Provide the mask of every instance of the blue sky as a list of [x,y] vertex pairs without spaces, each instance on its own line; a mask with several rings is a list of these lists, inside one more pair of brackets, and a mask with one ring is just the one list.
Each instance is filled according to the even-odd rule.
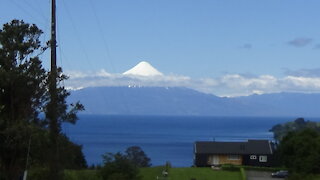
[[[96,85],[113,85],[112,81],[119,81],[119,74],[129,69],[142,60],[147,61],[163,73],[167,75],[166,80],[158,80],[164,86],[184,85],[205,92],[225,96],[245,95],[255,93],[265,93],[285,91],[302,92],[320,92],[320,88],[317,84],[320,80],[320,1],[315,0],[210,0],[94,0],[69,1],[57,0],[58,28],[58,64],[71,74],[85,74],[71,83],[75,87],[82,79],[82,88],[85,81],[84,77],[96,75],[101,79],[101,72],[109,78],[108,83],[104,82]],[[0,9],[1,14],[0,23],[2,24],[15,18],[25,20],[25,22],[37,24],[45,33],[43,40],[49,40],[50,20],[50,0],[3,0]],[[49,54],[45,53],[42,58],[48,66]],[[137,79],[143,85],[148,85],[143,80]],[[117,78],[109,77],[117,73]]]

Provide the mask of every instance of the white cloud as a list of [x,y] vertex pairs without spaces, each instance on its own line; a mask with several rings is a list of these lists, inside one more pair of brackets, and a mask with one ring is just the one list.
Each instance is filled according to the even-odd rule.
[[106,70],[102,69],[98,71],[65,71],[65,74],[69,76],[71,78],[75,79],[80,78],[97,77],[109,77],[113,75],[109,73]]
[[310,90],[315,89],[319,89],[320,91],[320,77],[302,77],[288,76],[283,79],[283,81],[288,84],[285,84],[289,87],[294,87],[299,90],[300,89]]
[[247,77],[237,74],[228,74],[230,75],[226,75],[221,78],[221,82],[225,84],[227,86],[233,88],[241,87],[248,88],[256,88],[254,87],[261,88],[267,88],[271,86],[269,85],[273,85],[276,83],[277,79],[272,76],[268,75],[264,75],[257,77]]
[[250,76],[238,74],[228,74],[215,78],[208,78],[196,79],[185,76],[170,74],[171,75],[155,76],[127,76],[120,74],[111,74],[102,69],[97,72],[84,72],[70,71],[66,73],[71,78],[65,82],[66,87],[70,89],[76,89],[88,87],[103,86],[148,86],[171,87],[185,87],[197,90],[202,92],[214,94],[220,96],[243,96],[253,94],[258,94],[280,92],[302,92],[306,93],[315,92],[320,92],[320,77],[306,77],[290,75],[280,78],[275,77],[271,75]]
[[103,77],[108,77],[113,76],[111,74],[107,72],[103,69],[99,70],[101,71],[98,71],[97,75]]
[[277,92],[281,91],[277,88],[279,80],[276,78],[270,75],[252,76],[246,76],[238,74],[227,74],[220,78],[220,83],[218,86],[221,90],[220,94],[218,95],[227,96],[241,96],[253,94],[258,94],[276,92]]

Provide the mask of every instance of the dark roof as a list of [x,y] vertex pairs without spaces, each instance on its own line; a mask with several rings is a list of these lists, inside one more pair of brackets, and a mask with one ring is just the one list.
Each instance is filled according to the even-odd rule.
[[196,142],[195,145],[195,153],[206,154],[238,154],[242,155],[249,154],[272,154],[273,152],[271,144],[268,140],[249,140],[246,142],[209,142],[211,141],[203,142]]

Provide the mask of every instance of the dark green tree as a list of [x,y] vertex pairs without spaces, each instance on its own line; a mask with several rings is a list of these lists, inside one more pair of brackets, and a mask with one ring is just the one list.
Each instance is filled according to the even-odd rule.
[[308,128],[300,131],[293,131],[288,133],[282,140],[279,147],[278,151],[280,154],[281,159],[286,167],[292,172],[300,174],[305,174],[320,173],[320,133],[313,129]]
[[14,20],[4,25],[0,32],[0,106],[2,106],[0,113],[0,161],[2,172],[5,172],[7,179],[16,179],[19,175],[24,167],[28,143],[33,130],[33,126],[40,125],[40,120],[38,116],[46,100],[46,85],[47,73],[42,66],[39,58],[36,54],[41,53],[43,49],[39,40],[42,31],[34,25],[25,24],[23,21]]
[[115,154],[109,153],[104,154],[103,157],[104,166],[100,169],[100,173],[103,179],[106,180],[140,180],[138,167],[129,160],[126,155],[123,154],[119,152]]
[[288,122],[283,124],[278,124],[272,127],[269,131],[274,133],[274,139],[280,142],[284,136],[286,136],[289,132],[294,131],[299,131],[308,128],[313,129],[320,132],[320,124],[316,122],[308,121],[307,121],[303,118],[297,118],[296,120],[292,122]]
[[127,158],[134,164],[138,167],[150,167],[151,165],[150,161],[151,161],[149,157],[147,157],[147,156],[143,150],[138,146],[132,146],[128,148],[127,147],[126,154]]
[[[47,49],[46,45],[41,44],[39,38],[43,32],[35,25],[31,25],[19,20],[14,20],[9,23],[4,24],[2,29],[0,29],[0,170],[1,174],[5,174],[5,179],[17,179],[22,173],[26,165],[26,158],[29,141],[36,137],[34,134],[40,131],[46,131],[48,126],[47,118],[41,119],[39,115],[41,113],[48,114],[47,110],[49,105],[50,99],[48,92],[49,72],[43,68],[39,55]],[[57,92],[58,100],[56,106],[58,110],[57,114],[59,122],[59,129],[62,122],[68,122],[75,123],[77,119],[76,112],[82,110],[83,106],[79,103],[68,105],[65,101],[69,94],[62,85],[61,87],[59,83],[67,78],[62,73],[62,71],[59,67],[58,71]],[[33,149],[39,153],[43,153],[41,149]],[[36,140],[31,141],[36,143]]]
[[[82,152],[82,146],[74,143],[69,140],[67,136],[60,134],[58,138],[59,139],[60,149],[59,163],[63,164],[63,168],[68,169],[79,169],[86,168],[87,166],[85,159]],[[35,168],[40,168],[47,167],[48,165],[49,159],[50,161],[48,154],[52,153],[51,152],[50,147],[50,140],[49,136],[50,136],[48,131],[40,130],[38,131],[33,133],[32,136],[32,145],[30,151],[30,156],[29,161],[31,165]],[[39,151],[40,149],[41,153]]]

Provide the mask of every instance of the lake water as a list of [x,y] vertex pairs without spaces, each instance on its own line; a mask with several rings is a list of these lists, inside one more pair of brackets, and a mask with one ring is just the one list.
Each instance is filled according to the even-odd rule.
[[[193,145],[195,141],[241,141],[249,139],[267,139],[272,140],[273,134],[268,131],[272,126],[276,124],[294,120],[296,118],[288,117],[275,117],[271,118],[253,117],[205,117],[189,116],[185,117],[167,116],[122,116],[100,115],[80,115],[80,119],[76,125],[63,124],[63,132],[67,134],[73,142],[83,145],[83,149],[88,165],[95,164],[101,164],[102,160],[101,155],[107,152],[116,152],[123,151],[130,146],[140,146],[151,159],[153,165],[163,165],[166,161],[170,161],[173,166],[178,167],[187,167],[192,165],[193,161]],[[316,120],[310,118],[307,120]]]

